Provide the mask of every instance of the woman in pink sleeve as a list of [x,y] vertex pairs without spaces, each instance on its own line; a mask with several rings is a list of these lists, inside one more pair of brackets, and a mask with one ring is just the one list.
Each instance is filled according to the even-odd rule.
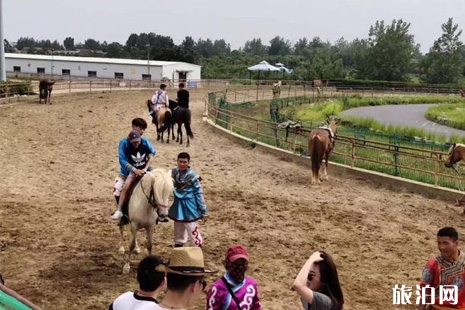
[[251,277],[245,275],[248,265],[249,258],[247,248],[242,245],[233,245],[228,248],[224,265],[227,272],[213,283],[207,294],[207,310],[261,310],[261,305],[258,293],[258,289],[256,281]]

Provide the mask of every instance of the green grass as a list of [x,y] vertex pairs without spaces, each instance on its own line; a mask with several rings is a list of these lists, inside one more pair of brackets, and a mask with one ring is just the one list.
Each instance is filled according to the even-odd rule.
[[426,111],[425,117],[429,120],[451,127],[459,129],[465,130],[465,103],[453,103],[449,104],[443,104],[431,107]]

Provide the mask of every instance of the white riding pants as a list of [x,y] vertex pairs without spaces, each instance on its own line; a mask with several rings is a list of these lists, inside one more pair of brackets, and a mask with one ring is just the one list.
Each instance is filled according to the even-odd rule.
[[120,175],[117,175],[119,176],[115,178],[113,189],[113,195],[117,197],[119,197],[122,189],[125,183],[126,178]]
[[203,244],[203,239],[201,234],[199,230],[198,222],[191,222],[187,223],[174,221],[174,240],[175,244],[186,244],[188,240],[195,246],[199,246]]

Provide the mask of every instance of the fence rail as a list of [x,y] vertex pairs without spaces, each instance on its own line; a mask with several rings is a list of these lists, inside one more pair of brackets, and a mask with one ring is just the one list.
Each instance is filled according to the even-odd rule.
[[[351,166],[371,170],[435,185],[463,190],[461,182],[464,179],[453,170],[446,168],[444,164],[448,154],[442,151],[409,146],[399,142],[393,144],[345,135],[336,136],[335,148],[329,160]],[[235,112],[227,108],[221,107],[211,95],[206,102],[207,117],[216,124],[230,131],[252,139],[282,148],[307,157],[308,141],[310,130],[278,129],[277,123],[256,119],[247,115]]]

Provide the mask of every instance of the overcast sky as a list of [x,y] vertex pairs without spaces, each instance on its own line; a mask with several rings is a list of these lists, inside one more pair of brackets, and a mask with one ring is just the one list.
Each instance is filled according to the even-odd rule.
[[[270,39],[278,35],[293,42],[303,37],[310,39],[317,36],[332,43],[341,36],[350,41],[356,38],[367,38],[369,27],[379,19],[389,23],[394,19],[402,19],[410,23],[410,33],[414,35],[416,43],[420,43],[422,52],[426,52],[433,43],[441,34],[441,25],[451,16],[459,25],[459,29],[465,29],[465,0],[280,0],[153,0],[3,0],[3,15],[4,37],[13,43],[20,37],[32,37],[36,39],[57,39],[61,44],[66,36],[74,37],[76,43],[92,38],[101,41],[125,43],[131,33],[151,32],[172,37],[176,44],[180,44],[186,36],[191,36],[195,39],[225,39],[233,49],[242,47],[246,41],[255,38],[261,38],[264,44],[269,44]],[[465,34],[460,38],[465,41]]]

